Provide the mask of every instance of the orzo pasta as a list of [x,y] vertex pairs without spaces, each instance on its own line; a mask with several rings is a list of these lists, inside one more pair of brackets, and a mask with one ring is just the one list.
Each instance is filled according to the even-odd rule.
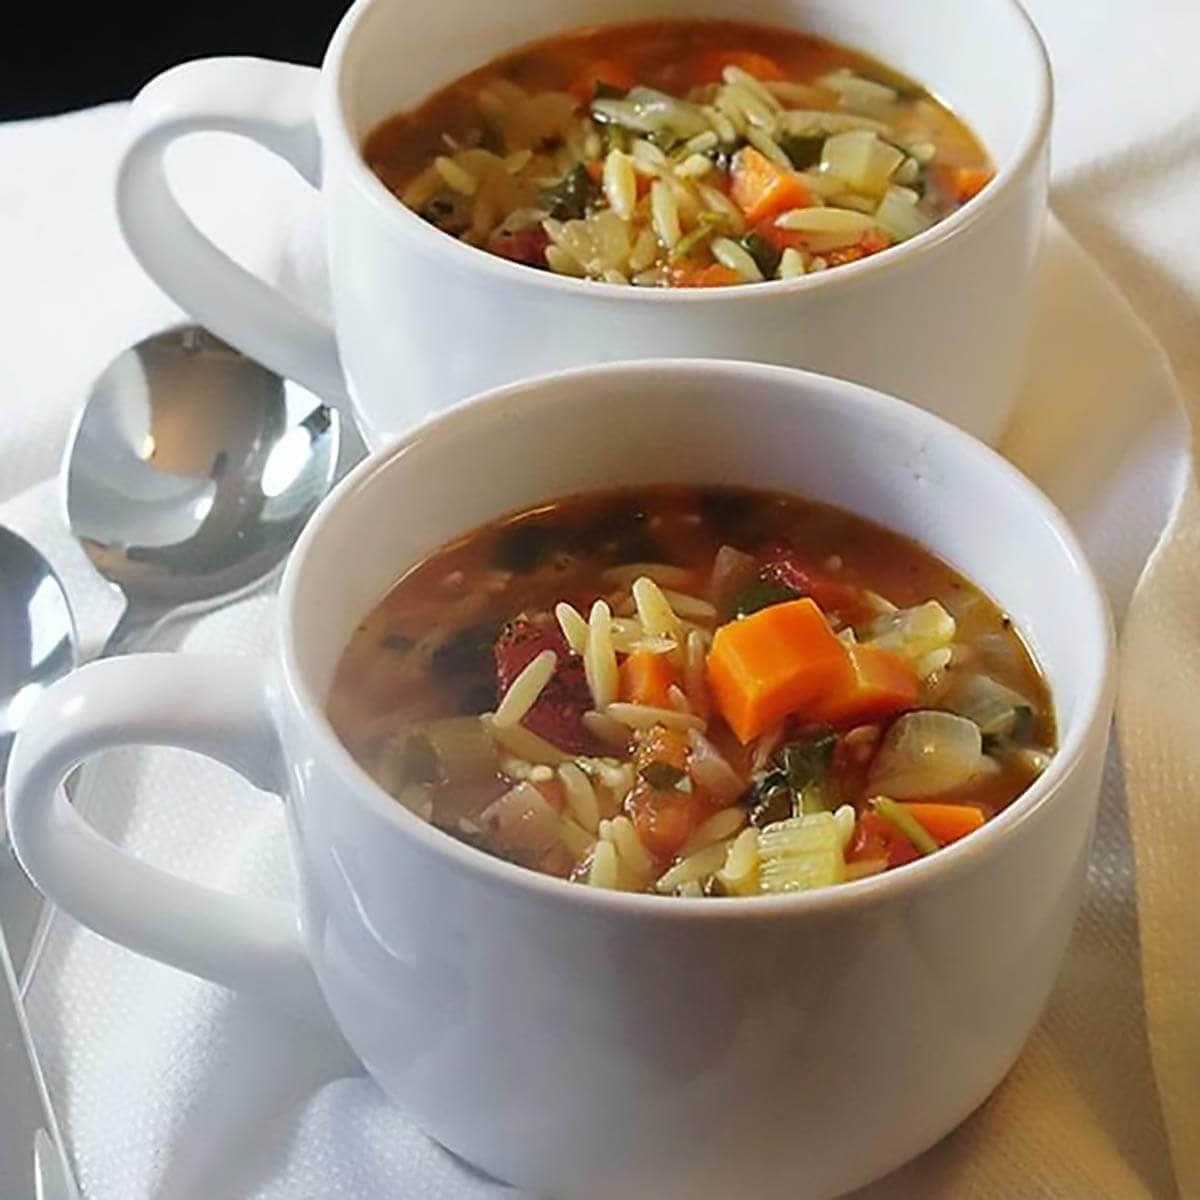
[[594,29],[541,42],[506,56],[442,89],[419,108],[384,122],[368,139],[364,152],[369,165],[402,201],[448,235],[528,266],[602,282],[643,286],[702,287],[786,279],[856,261],[916,236],[972,198],[992,176],[987,154],[961,120],[919,85],[872,59],[809,35],[724,22],[659,22]]
[[339,665],[329,700],[330,719],[353,755],[399,803],[459,839],[523,865],[592,886],[683,896],[748,896],[819,888],[899,867],[973,832],[1012,801],[1044,768],[1055,748],[1054,717],[1044,682],[1012,623],[975,587],[913,542],[840,510],[771,492],[661,487],[569,497],[493,523],[436,552],[404,576],[356,631]]

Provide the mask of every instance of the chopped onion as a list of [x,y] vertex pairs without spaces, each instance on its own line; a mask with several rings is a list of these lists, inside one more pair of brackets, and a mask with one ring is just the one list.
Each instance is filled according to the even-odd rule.
[[715,557],[707,594],[713,604],[721,609],[726,609],[734,595],[741,591],[757,572],[758,564],[755,558],[728,544],[720,546]]
[[418,783],[408,783],[400,788],[395,794],[395,798],[401,805],[427,821],[431,820],[433,811],[433,794],[432,789],[429,785]]
[[957,714],[936,710],[921,710],[903,715],[894,722],[885,735],[870,770],[869,785],[872,790],[898,800],[914,799],[938,794],[966,784],[981,771],[983,757],[980,730],[974,722]]
[[892,186],[888,189],[875,213],[875,220],[879,227],[896,241],[905,241],[923,232],[933,224],[932,218],[919,207],[912,198],[914,194],[909,189]]
[[893,173],[904,160],[905,154],[894,146],[882,140],[871,130],[855,130],[833,135],[825,140],[822,152],[822,166],[825,171],[838,177],[856,191],[875,196],[883,196]]
[[690,729],[687,736],[692,750],[689,760],[689,772],[695,784],[715,799],[725,804],[731,804],[747,789],[744,781],[710,741],[697,729]]
[[1034,707],[1028,699],[986,674],[972,674],[964,677],[948,691],[943,701],[947,708],[973,721],[985,735],[1007,737],[1012,731],[1017,718],[1018,709]]
[[442,780],[449,783],[473,782],[488,779],[496,774],[498,760],[497,751],[488,726],[477,716],[464,716],[431,721],[418,728],[417,735],[423,735],[431,746],[436,757]]
[[481,824],[492,831],[498,842],[510,851],[542,855],[560,844],[562,840],[559,815],[534,785],[528,782],[521,782],[502,795],[484,810],[480,817]]

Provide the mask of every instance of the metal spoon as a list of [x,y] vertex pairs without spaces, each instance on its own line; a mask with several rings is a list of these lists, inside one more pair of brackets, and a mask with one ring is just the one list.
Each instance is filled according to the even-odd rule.
[[101,657],[128,650],[168,617],[213,607],[255,587],[281,563],[309,517],[332,485],[338,460],[339,415],[297,385],[284,380],[198,327],[181,327],[150,337],[121,354],[97,380],[70,441],[65,468],[68,522],[97,571],[125,595],[126,608],[100,653]]
[[[0,909],[4,927],[0,929],[0,1077],[5,1081],[3,1115],[0,1121],[0,1195],[50,1197],[47,1187],[57,1186],[63,1200],[77,1196],[48,1095],[28,1031],[5,934],[27,945],[37,913],[34,894],[6,845],[0,861]],[[38,694],[72,669],[75,661],[75,631],[65,592],[52,567],[36,549],[7,529],[0,527],[0,795],[14,736]]]
[[71,670],[75,662],[75,629],[66,595],[58,576],[40,552],[12,531],[0,526],[0,793],[15,734],[38,694]]
[[[255,588],[277,568],[333,481],[338,464],[339,424],[336,412],[197,327],[184,327],[153,336],[120,355],[98,379],[76,426],[66,458],[67,512],[71,530],[100,574],[125,596],[125,609],[99,656],[126,652],[171,616],[207,609]],[[41,555],[21,539],[0,529],[0,779],[6,766],[14,733],[37,693],[75,665],[74,628],[62,586]],[[45,923],[25,956],[39,909],[14,864],[4,863],[0,900],[17,962],[24,958],[27,981],[44,943]],[[11,968],[6,967],[13,1005],[0,1005],[0,1048],[19,1045],[7,1024],[19,1027],[19,998]],[[44,1133],[37,1188],[49,1187]],[[31,1078],[39,1076],[31,1051],[27,1056]],[[47,1104],[34,1090],[29,1107]]]

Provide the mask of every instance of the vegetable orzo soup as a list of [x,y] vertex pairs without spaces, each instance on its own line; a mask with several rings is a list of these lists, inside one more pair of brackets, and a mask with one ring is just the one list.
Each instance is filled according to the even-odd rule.
[[1010,620],[980,591],[916,543],[841,510],[794,497],[754,490],[664,486],[581,495],[547,503],[471,532],[408,571],[355,632],[336,672],[328,704],[331,721],[354,756],[396,801],[450,834],[497,856],[586,885],[694,897],[751,896],[813,889],[873,875],[910,862],[970,834],[1014,800],[1043,771],[1056,745],[1052,707],[1042,677]]
[[964,123],[920,85],[871,59],[821,39],[789,31],[725,22],[648,22],[588,30],[533,44],[485,66],[435,94],[416,110],[391,117],[370,135],[363,150],[369,166],[403,202],[445,233],[519,263],[567,275],[640,286],[705,287],[794,277],[862,259],[923,232],[973,197],[992,178],[989,157]]

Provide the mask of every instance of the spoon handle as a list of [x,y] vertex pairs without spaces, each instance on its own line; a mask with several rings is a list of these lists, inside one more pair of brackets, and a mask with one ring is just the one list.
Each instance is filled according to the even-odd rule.
[[131,653],[144,647],[152,632],[170,618],[171,613],[156,613],[150,616],[131,605],[127,604],[120,617],[101,648],[93,658],[100,659]]

